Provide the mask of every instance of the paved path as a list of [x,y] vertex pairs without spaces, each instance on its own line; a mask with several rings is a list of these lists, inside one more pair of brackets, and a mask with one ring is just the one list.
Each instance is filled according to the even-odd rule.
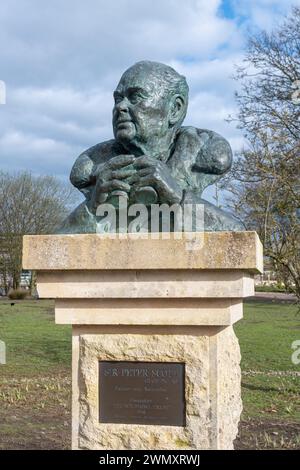
[[249,299],[253,299],[270,300],[286,301],[291,302],[295,302],[297,298],[294,294],[287,293],[271,292],[256,292],[254,297],[249,297]]

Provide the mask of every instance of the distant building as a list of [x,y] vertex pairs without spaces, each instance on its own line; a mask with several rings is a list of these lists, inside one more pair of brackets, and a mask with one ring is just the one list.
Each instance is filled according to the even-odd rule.
[[20,287],[29,289],[30,287],[32,276],[32,271],[27,270],[23,270],[21,274],[20,283]]
[[278,277],[276,272],[271,270],[266,270],[262,273],[264,274],[259,274],[254,276],[255,286],[264,286],[262,285],[268,286],[277,285],[279,281]]

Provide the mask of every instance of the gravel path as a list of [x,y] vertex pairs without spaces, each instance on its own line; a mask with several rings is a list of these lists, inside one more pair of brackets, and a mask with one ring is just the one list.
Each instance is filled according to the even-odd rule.
[[274,300],[284,301],[291,302],[295,302],[297,299],[295,295],[293,294],[288,293],[272,292],[257,292],[256,291],[255,296],[249,297],[249,299]]

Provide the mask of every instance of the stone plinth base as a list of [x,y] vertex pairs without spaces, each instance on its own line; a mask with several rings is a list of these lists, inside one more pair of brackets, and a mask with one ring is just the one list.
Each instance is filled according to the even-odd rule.
[[[119,327],[73,326],[73,448],[88,449],[225,449],[232,449],[242,408],[240,393],[240,352],[238,343],[232,327]],[[172,426],[99,423],[99,408],[100,404],[98,366],[99,361],[118,361],[175,362],[185,363],[186,427]]]
[[[131,236],[111,239],[109,235],[64,235],[24,237],[23,268],[37,271],[38,292],[41,297],[55,298],[55,323],[73,325],[73,388],[72,409],[73,449],[231,449],[236,436],[241,409],[240,386],[240,350],[232,325],[242,317],[242,299],[254,294],[253,274],[262,271],[262,247],[255,232],[220,232],[188,234],[170,234],[170,239],[165,239],[166,234],[157,234],[155,239]],[[182,389],[174,387],[176,397],[171,408],[163,384],[160,390],[154,388],[149,392],[133,383],[132,393],[144,391],[145,399],[134,398],[135,405],[129,400],[125,414],[130,417],[132,407],[140,406],[139,413],[148,413],[139,402],[148,402],[155,411],[144,424],[128,424],[122,413],[121,421],[113,422],[111,410],[124,405],[120,402],[105,401],[101,394],[106,378],[99,373],[99,363],[115,363],[150,364],[166,368],[168,363],[177,364],[182,373]],[[149,424],[158,410],[182,408],[185,418],[171,426],[172,418],[164,418],[163,424]],[[104,402],[108,418],[105,422],[99,412]],[[185,391],[177,406],[176,396],[180,396],[180,389]],[[157,390],[161,395],[157,405],[155,396]],[[172,376],[165,387],[173,387]],[[121,381],[117,388],[123,393]]]

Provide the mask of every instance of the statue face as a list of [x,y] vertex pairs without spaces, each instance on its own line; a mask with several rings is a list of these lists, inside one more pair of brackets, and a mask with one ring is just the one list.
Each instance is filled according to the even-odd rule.
[[142,147],[149,141],[155,139],[157,143],[159,138],[165,135],[169,128],[168,116],[170,104],[166,91],[158,76],[139,69],[132,67],[122,77],[114,93],[115,105],[113,109],[113,127],[115,139],[121,143],[126,147],[126,144],[133,144],[139,147],[139,143]]

